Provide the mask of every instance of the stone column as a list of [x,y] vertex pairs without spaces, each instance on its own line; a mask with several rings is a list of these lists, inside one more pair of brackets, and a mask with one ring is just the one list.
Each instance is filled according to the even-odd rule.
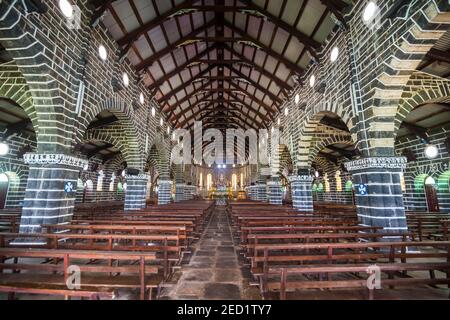
[[24,155],[24,162],[29,165],[29,171],[20,225],[20,233],[40,233],[42,224],[61,224],[69,222],[72,218],[75,202],[77,187],[77,182],[80,170],[89,163],[88,161],[70,155],[62,154],[37,154],[29,153]]
[[267,191],[266,176],[260,175],[257,182],[256,189],[256,200],[259,201],[266,202],[267,200]]
[[161,180],[159,181],[158,190],[158,205],[160,205],[167,204],[171,202],[171,193],[172,181],[168,180]]
[[291,188],[293,207],[295,209],[304,212],[313,212],[313,208],[312,185],[313,177],[309,175],[295,175],[288,178],[291,184]]
[[138,175],[126,175],[127,188],[125,194],[125,203],[124,210],[128,211],[131,210],[138,210],[142,209],[146,207],[146,200],[148,180],[150,178],[144,174],[140,174]]
[[180,202],[183,201],[185,196],[184,195],[186,186],[184,183],[180,182],[176,182],[175,187],[176,187],[175,192],[175,197],[174,201],[176,202]]
[[278,205],[282,205],[282,193],[280,181],[279,182],[279,177],[272,177],[270,181],[267,183],[269,191],[269,200],[270,204]]
[[345,164],[346,168],[352,175],[358,217],[361,224],[367,226],[382,226],[386,232],[401,232],[407,230],[406,218],[400,179],[401,174],[406,167],[407,160],[403,157],[372,157],[352,161]]

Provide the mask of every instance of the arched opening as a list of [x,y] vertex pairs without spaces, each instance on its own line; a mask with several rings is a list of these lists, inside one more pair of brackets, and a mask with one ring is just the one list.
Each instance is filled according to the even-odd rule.
[[9,180],[8,176],[4,173],[0,173],[0,209],[4,209],[6,205],[6,201],[9,187]]
[[425,179],[424,185],[425,193],[428,211],[431,212],[439,212],[439,203],[437,193],[437,186],[436,181],[433,177],[429,176]]
[[[30,104],[30,100],[26,100],[29,94],[26,90],[18,85],[10,84],[5,83],[5,87],[11,88],[9,94],[14,94],[18,102],[2,96],[2,85],[0,85],[0,142],[3,149],[0,156],[0,170],[8,179],[8,189],[6,195],[3,189],[2,197],[6,197],[2,202],[1,208],[10,208],[23,206],[23,202],[28,177],[29,167],[23,160],[23,154],[35,151],[37,147],[37,139],[35,129],[36,120],[34,123],[30,117],[35,117],[34,109]],[[0,84],[4,80],[0,78]],[[4,185],[2,189],[6,188]]]

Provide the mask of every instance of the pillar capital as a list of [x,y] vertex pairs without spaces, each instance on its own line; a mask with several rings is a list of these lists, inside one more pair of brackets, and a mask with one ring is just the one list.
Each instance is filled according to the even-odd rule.
[[26,153],[23,157],[25,164],[52,165],[61,165],[74,167],[79,168],[83,168],[88,164],[88,160],[76,157],[72,155],[64,154],[48,154],[30,153]]
[[297,183],[295,182],[302,183],[312,183],[312,182],[314,179],[314,177],[309,175],[293,175],[288,177],[288,181],[291,183]]
[[346,168],[349,172],[353,172],[366,171],[376,169],[380,169],[388,171],[396,171],[405,170],[407,163],[407,159],[404,157],[367,157],[369,158],[364,158],[356,160],[351,161],[344,164]]
[[140,174],[136,175],[126,175],[125,177],[127,181],[136,180],[143,180],[148,181],[149,177],[148,175],[144,174]]

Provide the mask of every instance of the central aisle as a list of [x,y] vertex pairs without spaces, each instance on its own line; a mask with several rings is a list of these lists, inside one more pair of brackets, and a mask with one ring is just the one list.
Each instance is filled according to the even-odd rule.
[[232,237],[230,222],[224,207],[216,207],[200,239],[194,246],[195,250],[188,264],[182,265],[179,280],[162,298],[165,299],[226,299],[231,300],[238,299],[242,299],[245,294],[244,286],[248,288],[244,281]]

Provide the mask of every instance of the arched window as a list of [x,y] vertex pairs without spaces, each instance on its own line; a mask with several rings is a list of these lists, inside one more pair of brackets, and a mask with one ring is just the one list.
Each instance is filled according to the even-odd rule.
[[425,185],[432,185],[432,186],[436,185],[436,182],[434,178],[430,176],[426,178],[425,181]]
[[93,191],[93,184],[92,180],[87,180],[84,185],[85,189],[88,191]]
[[337,192],[342,192],[342,182],[341,173],[340,171],[336,171],[335,178],[336,184],[336,188]]
[[123,188],[123,184],[120,182],[118,182],[117,187],[117,193],[122,193],[124,189]]
[[203,187],[203,174],[204,173],[200,172],[199,179],[199,186],[201,190]]
[[109,186],[109,191],[112,192],[114,191],[114,187],[115,179],[116,178],[115,173],[112,173],[112,174]]
[[101,192],[103,189],[103,181],[104,175],[103,170],[101,170],[98,172],[97,185],[96,191]]
[[351,180],[348,180],[345,185],[345,192],[347,192],[351,193],[353,188],[353,184]]
[[324,182],[325,188],[325,192],[328,192],[326,193],[330,192],[330,184],[328,179],[328,175],[327,172],[324,176]]
[[244,175],[241,171],[240,178],[240,187],[243,188],[244,184]]

